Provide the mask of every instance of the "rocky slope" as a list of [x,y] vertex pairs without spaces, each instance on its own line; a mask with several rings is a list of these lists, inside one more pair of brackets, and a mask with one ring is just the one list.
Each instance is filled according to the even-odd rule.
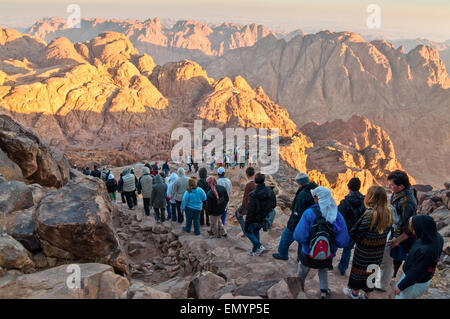
[[[310,138],[292,121],[288,112],[272,101],[261,87],[252,88],[243,77],[212,79],[198,63],[187,60],[157,66],[149,55],[140,55],[138,51],[124,35],[107,31],[87,42],[74,44],[63,38],[56,39],[44,48],[37,48],[34,68],[25,74],[19,73],[6,73],[4,82],[0,89],[0,112],[8,114],[26,126],[32,128],[52,145],[64,150],[73,163],[80,165],[91,164],[94,160],[98,164],[123,165],[137,160],[169,157],[174,142],[170,140],[172,130],[178,126],[192,130],[195,118],[203,120],[204,129],[210,127],[279,128],[281,137],[280,158],[299,171],[309,171],[323,184],[333,188],[337,199],[344,195],[347,181],[355,175],[363,178],[367,187],[374,183],[383,183],[387,173],[391,170],[401,167],[395,157],[393,147],[387,134],[364,119],[348,124],[346,131],[351,137],[366,131],[373,132],[363,136],[359,142],[362,146],[349,151],[346,140],[333,147],[315,147],[314,135]],[[335,131],[325,130],[321,142],[335,139]],[[338,165],[317,159],[335,157],[337,153]],[[362,154],[357,153],[372,144],[373,150]],[[312,156],[314,160],[307,163],[308,156]]]
[[287,42],[269,35],[250,48],[241,48],[228,52],[212,61],[206,68],[208,74],[214,77],[242,75],[251,86],[260,85],[273,101],[286,107],[293,121],[301,126],[311,121],[322,123],[336,119],[348,120],[354,114],[364,115],[373,123],[382,127],[390,136],[396,148],[400,160],[408,171],[418,178],[418,182],[437,185],[450,178],[450,168],[446,160],[450,153],[450,136],[448,131],[450,99],[450,79],[437,51],[428,47],[421,45],[407,53],[385,41],[373,41],[368,43],[355,33],[347,32],[336,33],[324,31],[316,34],[300,35]]
[[65,37],[74,42],[85,42],[106,31],[119,32],[127,36],[136,48],[152,56],[158,64],[162,64],[187,59],[192,59],[198,62],[208,62],[211,57],[221,55],[230,50],[241,47],[251,46],[259,40],[270,34],[277,34],[262,25],[253,24],[242,26],[232,23],[225,23],[218,25],[208,25],[192,20],[181,20],[170,26],[165,26],[158,18],[150,19],[144,21],[112,19],[108,20],[96,18],[81,20],[81,28],[67,28],[66,19],[54,17],[39,20],[25,32],[49,42],[58,37]]

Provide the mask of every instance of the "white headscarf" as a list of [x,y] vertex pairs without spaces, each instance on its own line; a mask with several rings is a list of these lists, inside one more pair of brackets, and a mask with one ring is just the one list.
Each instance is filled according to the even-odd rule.
[[336,219],[338,210],[335,202],[331,195],[331,191],[324,187],[320,186],[311,190],[312,197],[317,196],[318,198],[318,202],[320,209],[323,216],[328,222],[332,224]]

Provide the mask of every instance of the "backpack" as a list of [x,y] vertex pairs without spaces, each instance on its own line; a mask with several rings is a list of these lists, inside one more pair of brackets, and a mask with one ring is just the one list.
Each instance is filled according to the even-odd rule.
[[268,213],[264,219],[263,224],[263,231],[267,232],[271,227],[272,227],[275,216],[275,211],[273,208],[272,210],[268,212]]
[[326,221],[319,210],[315,207],[311,207],[316,216],[316,218],[312,226],[310,235],[309,250],[309,257],[314,260],[324,260],[332,258],[334,249],[335,239],[335,235],[332,224]]

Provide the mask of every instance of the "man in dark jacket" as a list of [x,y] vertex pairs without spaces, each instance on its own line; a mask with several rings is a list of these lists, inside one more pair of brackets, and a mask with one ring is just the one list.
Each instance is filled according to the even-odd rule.
[[[206,180],[207,176],[207,169],[203,167],[199,169],[199,179],[197,185],[201,188],[202,188],[206,195],[208,193],[210,189]],[[207,201],[204,201],[203,204],[201,213],[200,218],[200,225],[204,225],[206,221],[206,226],[210,226],[210,222],[208,213],[207,212]]]
[[[285,260],[289,259],[288,251],[290,246],[294,241],[293,235],[296,227],[301,218],[303,213],[307,208],[315,203],[310,191],[311,189],[315,189],[317,186],[317,184],[309,181],[309,176],[305,173],[300,173],[296,176],[295,180],[299,187],[297,191],[291,207],[292,212],[286,227],[282,234],[279,245],[278,249],[278,253],[271,255],[276,259]],[[298,245],[297,261],[299,261],[301,249],[301,245]]]
[[[349,232],[360,218],[365,211],[364,200],[365,197],[359,192],[361,185],[361,181],[357,178],[352,178],[347,185],[350,192],[340,203],[338,207],[339,212],[343,215]],[[341,259],[338,267],[340,271],[341,275],[345,275],[345,273],[349,265],[352,250],[354,246],[354,242],[350,239],[349,245],[343,249]]]
[[256,185],[254,181],[255,175],[255,171],[254,167],[248,167],[246,170],[246,176],[248,180],[248,182],[245,187],[244,190],[243,198],[242,203],[237,209],[235,213],[235,216],[239,223],[244,234],[245,234],[245,224],[244,217],[247,213],[247,209],[249,198],[249,194],[256,189]]
[[99,171],[96,165],[94,165],[94,169],[91,173],[91,176],[99,178],[101,178],[101,174],[100,169]]
[[439,260],[443,249],[444,241],[442,237],[437,230],[436,224],[432,217],[424,215],[419,215],[412,218],[410,227],[417,237],[409,253],[406,261],[403,267],[404,274],[395,288],[396,299],[414,299],[419,297],[427,291]]
[[91,173],[90,169],[91,168],[87,167],[83,170],[83,174],[89,176]]
[[395,225],[393,236],[394,238],[388,243],[391,248],[391,256],[394,261],[394,279],[396,276],[398,271],[405,260],[414,241],[414,237],[409,228],[409,219],[415,215],[416,215],[417,202],[407,174],[401,170],[397,170],[388,175],[388,184],[391,191],[392,191],[391,204],[395,209],[398,221]]
[[246,235],[253,244],[253,248],[249,255],[258,256],[266,249],[260,242],[259,232],[263,226],[262,223],[269,212],[276,207],[276,197],[272,189],[265,185],[265,174],[258,173],[255,177],[256,188],[249,196],[249,202],[247,208],[247,214],[245,222],[245,229]]

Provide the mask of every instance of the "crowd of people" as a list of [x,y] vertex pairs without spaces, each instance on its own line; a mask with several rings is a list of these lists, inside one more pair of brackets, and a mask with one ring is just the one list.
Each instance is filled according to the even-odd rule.
[[[392,193],[390,200],[385,189],[379,185],[370,187],[365,196],[360,192],[361,182],[358,178],[351,179],[348,184],[349,194],[337,205],[330,190],[313,182],[306,173],[300,173],[294,178],[298,189],[292,201],[290,217],[280,239],[277,252],[272,255],[276,260],[289,260],[289,248],[296,240],[298,244],[297,255],[298,270],[297,277],[303,289],[310,269],[318,269],[321,298],[328,299],[331,293],[328,287],[328,271],[333,269],[333,260],[338,249],[343,249],[338,269],[343,277],[351,264],[348,284],[343,289],[344,294],[353,299],[368,299],[374,288],[386,292],[403,264],[403,274],[396,284],[394,290],[396,299],[417,298],[427,291],[443,248],[443,239],[437,231],[436,224],[431,217],[417,214],[417,195],[405,172],[398,170],[388,175],[388,186]],[[201,225],[209,226],[208,234],[213,238],[227,238],[226,223],[233,184],[226,176],[226,168],[222,165],[215,170],[216,174],[208,176],[208,171],[204,166],[198,170],[198,176],[187,177],[183,167],[178,168],[176,173],[171,171],[167,159],[161,169],[155,164],[146,164],[139,179],[135,175],[133,168],[122,170],[118,183],[108,168],[100,170],[95,166],[92,172],[87,168],[83,170],[84,174],[104,179],[111,200],[116,202],[116,192],[120,192],[122,201],[132,210],[137,204],[137,193],[142,195],[145,216],[149,216],[152,207],[157,223],[170,220],[184,225],[183,230],[190,234],[192,227],[194,235],[201,235]],[[266,250],[260,240],[260,231],[269,229],[274,218],[277,202],[274,190],[265,184],[265,175],[257,172],[251,165],[245,171],[248,182],[245,186],[241,203],[234,214],[244,234],[252,244],[251,256],[258,256]],[[375,270],[376,280],[371,279]]]

